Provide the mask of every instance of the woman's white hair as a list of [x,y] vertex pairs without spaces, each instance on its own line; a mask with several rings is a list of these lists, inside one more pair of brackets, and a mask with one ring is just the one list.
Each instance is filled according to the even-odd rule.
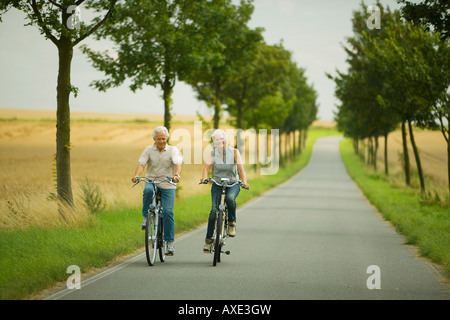
[[228,141],[227,136],[224,130],[220,129],[216,129],[211,136],[211,138],[213,141],[214,144],[215,138],[217,135],[221,135],[223,136],[225,141],[225,145],[228,146]]
[[166,127],[162,126],[159,126],[154,129],[152,133],[152,137],[155,138],[157,133],[164,132],[167,138],[169,138],[169,133]]

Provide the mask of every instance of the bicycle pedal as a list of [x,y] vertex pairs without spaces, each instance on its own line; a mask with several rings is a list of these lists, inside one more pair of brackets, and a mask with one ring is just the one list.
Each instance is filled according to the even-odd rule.
[[229,251],[222,252],[224,251],[221,252],[227,254],[225,255],[230,255],[231,252]]

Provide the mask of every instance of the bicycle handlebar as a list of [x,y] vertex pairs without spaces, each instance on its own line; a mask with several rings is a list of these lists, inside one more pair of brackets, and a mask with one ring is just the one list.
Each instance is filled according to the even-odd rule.
[[219,186],[224,186],[231,187],[238,184],[243,188],[247,190],[249,190],[249,188],[245,187],[244,183],[243,182],[239,180],[236,182],[232,184],[228,184],[228,182],[219,183],[212,178],[208,178],[210,179],[205,179],[204,181],[199,183],[200,184],[207,184],[212,181],[214,183]]
[[173,182],[173,178],[169,177],[167,177],[164,179],[159,181],[153,180],[146,178],[136,177],[136,183],[134,183],[132,187],[133,187],[136,185],[141,181],[143,181],[147,183],[158,184],[159,184],[166,181],[171,184],[175,186],[177,186],[177,184]]

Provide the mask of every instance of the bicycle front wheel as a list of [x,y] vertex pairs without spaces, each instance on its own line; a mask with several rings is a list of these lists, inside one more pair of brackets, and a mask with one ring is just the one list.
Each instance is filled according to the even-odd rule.
[[149,266],[153,266],[155,264],[157,247],[157,223],[155,223],[155,213],[149,213],[147,220],[146,228],[145,233],[145,244],[147,263],[148,261]]
[[220,212],[217,217],[216,222],[216,229],[214,243],[214,249],[213,266],[216,266],[217,262],[220,262],[222,245],[221,244],[221,240],[223,233],[223,217],[221,212]]
[[159,257],[161,262],[165,262],[166,254],[166,242],[164,239],[164,226],[163,219],[164,218],[160,217],[160,223],[158,235],[158,241],[159,253]]

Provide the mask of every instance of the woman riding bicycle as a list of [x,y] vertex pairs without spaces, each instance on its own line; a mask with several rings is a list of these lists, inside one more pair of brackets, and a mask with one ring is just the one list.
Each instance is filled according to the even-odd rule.
[[[216,129],[212,135],[212,139],[214,144],[214,148],[209,156],[203,169],[201,183],[208,178],[208,173],[212,165],[213,168],[213,179],[220,182],[223,177],[229,179],[230,185],[240,179],[247,189],[249,186],[246,181],[246,176],[240,153],[238,150],[228,145],[226,133],[220,129]],[[221,188],[215,184],[212,184],[211,191],[212,205],[209,217],[205,244],[203,249],[205,253],[210,253],[215,222],[215,214],[220,202]],[[238,184],[227,189],[225,200],[228,210],[228,217],[229,223],[227,232],[230,237],[234,237],[236,233],[236,198],[241,190]]]

